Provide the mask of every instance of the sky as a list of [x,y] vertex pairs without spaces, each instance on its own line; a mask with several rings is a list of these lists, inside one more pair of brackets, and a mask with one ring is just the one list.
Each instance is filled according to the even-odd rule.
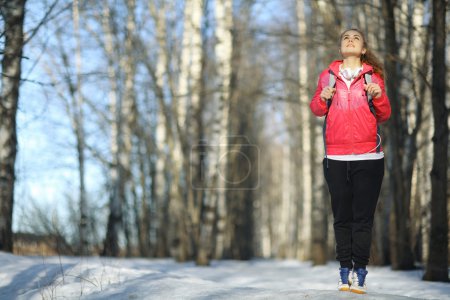
[[[68,207],[78,202],[78,187],[77,158],[74,135],[71,129],[70,121],[64,107],[63,102],[58,96],[55,88],[50,87],[51,80],[44,70],[44,66],[51,63],[50,57],[56,52],[55,25],[51,24],[40,28],[37,35],[25,46],[24,53],[26,59],[22,59],[23,79],[21,87],[17,117],[18,147],[16,166],[15,203],[13,213],[13,232],[32,232],[35,225],[26,221],[34,214],[29,207],[37,207],[41,210],[53,215],[58,219],[65,220],[70,217]],[[88,151],[84,151],[87,157],[86,168],[86,188],[90,205],[95,206],[98,210],[107,206],[108,199],[104,189],[106,179],[99,162],[93,159]],[[263,24],[275,19],[279,21],[284,19],[280,13],[286,10],[274,9],[280,4],[278,0],[258,0],[253,10],[253,14]],[[30,33],[41,20],[46,10],[46,5],[39,1],[28,1],[26,7],[25,32]],[[97,58],[88,55],[95,55],[88,51],[97,44],[83,45],[83,68],[90,69],[83,72],[89,73],[91,67],[95,69]],[[282,112],[278,112],[273,119],[269,120],[269,126],[279,128],[277,132],[277,139],[286,139],[285,130],[282,126]],[[94,136],[98,134],[97,129],[89,127],[90,123],[96,123],[92,116],[86,113],[86,135]],[[65,20],[71,15],[66,13],[61,18],[67,22],[67,31],[72,27],[71,20]],[[74,40],[66,39],[67,47],[73,46]],[[282,87],[277,87],[271,92],[277,95]],[[57,70],[61,66],[54,66],[49,68]],[[90,143],[100,149],[99,143]],[[96,138],[104,143],[107,139]],[[99,97],[107,99],[106,94]]]
[[337,292],[338,271],[339,265],[335,262],[330,262],[324,266],[312,266],[310,262],[301,262],[294,260],[254,259],[247,261],[239,261],[231,260],[213,261],[209,267],[196,267],[194,262],[178,263],[171,259],[149,259],[135,258],[131,259],[96,257],[64,257],[18,256],[0,252],[0,299],[25,299],[29,300],[46,299],[193,299],[354,299],[375,300],[450,299],[450,284],[445,283],[421,281],[423,270],[403,271],[393,271],[388,267],[369,266],[367,278],[368,293],[364,296],[347,292]]

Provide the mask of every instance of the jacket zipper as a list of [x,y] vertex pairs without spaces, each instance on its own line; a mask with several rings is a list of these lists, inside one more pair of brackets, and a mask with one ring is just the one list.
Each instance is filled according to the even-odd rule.
[[343,79],[339,76],[334,75],[344,83],[347,88],[347,90],[348,112],[349,118],[351,119],[351,123],[349,120],[350,127],[351,141],[351,153],[354,154],[355,154],[354,145],[354,127],[352,115],[350,112],[350,96],[352,88],[352,87],[356,82],[356,81],[361,79],[364,75],[366,73],[361,73],[357,78],[350,83],[350,86],[347,86],[347,85]]
[[[348,91],[347,93],[348,105],[349,116],[351,119],[350,126],[351,124],[351,150],[352,154],[355,154],[354,143],[354,125],[353,116],[350,112],[350,96],[352,88],[352,87],[356,82],[356,81],[361,79],[364,75],[364,73],[361,74],[351,82],[349,87],[347,87]],[[346,86],[348,85],[346,84],[345,84]]]

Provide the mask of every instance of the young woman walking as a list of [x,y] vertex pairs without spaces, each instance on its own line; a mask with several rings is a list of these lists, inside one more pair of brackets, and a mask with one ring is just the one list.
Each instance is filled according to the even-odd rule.
[[311,111],[317,116],[325,116],[324,131],[325,154],[324,165],[324,175],[329,189],[334,219],[333,223],[336,243],[336,258],[340,263],[340,275],[338,290],[359,293],[366,293],[366,267],[369,261],[372,229],[375,211],[384,174],[384,158],[378,124],[388,120],[391,112],[390,104],[385,92],[383,70],[382,65],[369,49],[363,33],[357,29],[350,29],[343,32],[340,37],[340,52],[342,60],[333,61],[328,68],[321,73],[315,93],[310,104]]

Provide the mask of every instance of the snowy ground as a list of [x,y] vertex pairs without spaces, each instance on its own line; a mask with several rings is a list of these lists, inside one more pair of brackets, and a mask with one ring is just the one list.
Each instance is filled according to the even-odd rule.
[[312,267],[310,263],[291,260],[267,260],[257,259],[245,262],[237,261],[214,261],[210,267],[196,267],[193,262],[177,263],[170,259],[118,259],[91,257],[87,258],[73,257],[30,257],[16,256],[0,252],[0,299],[168,299],[363,299],[450,299],[450,284],[420,281],[423,271],[394,272],[387,267],[369,267],[367,282],[369,290],[368,295],[359,295],[347,292],[336,292],[338,263],[331,262],[324,266]]

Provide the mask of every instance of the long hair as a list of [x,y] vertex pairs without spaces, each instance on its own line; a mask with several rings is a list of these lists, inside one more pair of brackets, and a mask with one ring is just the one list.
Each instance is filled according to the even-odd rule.
[[355,28],[351,28],[344,31],[340,36],[339,43],[339,47],[340,47],[344,34],[349,31],[355,31],[359,33],[362,37],[363,41],[363,46],[366,50],[365,54],[362,54],[360,58],[361,58],[361,62],[364,63],[368,64],[372,66],[375,73],[378,73],[384,80],[384,70],[382,62],[378,59],[374,53],[369,49],[367,41],[364,34],[361,30]]

